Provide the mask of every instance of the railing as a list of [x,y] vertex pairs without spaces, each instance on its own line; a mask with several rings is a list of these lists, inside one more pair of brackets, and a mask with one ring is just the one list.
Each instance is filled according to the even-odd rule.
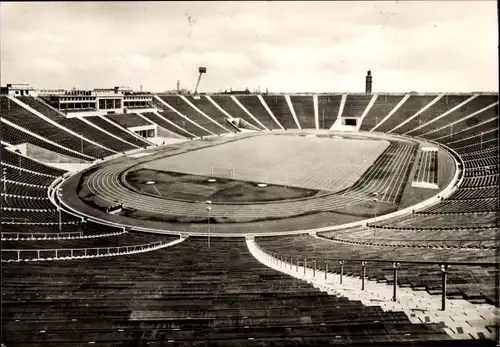
[[155,249],[161,246],[168,244],[163,241],[157,241],[155,242],[146,244],[125,246],[111,247],[87,248],[54,249],[2,249],[2,262],[36,261],[66,259],[76,259],[102,257],[112,256],[116,255],[137,253]]
[[485,239],[481,240],[473,239],[459,239],[455,240],[451,239],[441,240],[429,240],[423,239],[419,240],[389,239],[379,239],[375,238],[371,239],[366,238],[352,239],[354,238],[348,239],[329,237],[319,234],[317,236],[327,240],[351,244],[355,244],[372,245],[393,247],[397,246],[402,247],[425,247],[430,248],[434,247],[451,248],[464,248],[471,249],[469,248],[486,249],[497,249],[499,248],[497,239]]
[[324,279],[327,280],[329,273],[335,272],[330,264],[335,262],[339,264],[339,283],[342,284],[344,272],[344,266],[346,263],[357,264],[361,266],[361,290],[365,291],[366,270],[369,263],[384,263],[392,265],[393,273],[393,293],[392,300],[396,301],[397,297],[398,275],[398,270],[401,264],[422,265],[434,265],[441,270],[441,310],[445,312],[446,306],[447,276],[451,266],[470,266],[491,267],[498,268],[500,263],[484,262],[468,262],[448,261],[444,260],[440,261],[418,261],[400,260],[392,259],[392,260],[340,258],[301,258],[297,256],[286,256],[282,254],[274,252],[270,252],[263,249],[254,241],[255,246],[266,255],[268,261],[280,267],[288,267],[292,271],[294,266],[297,273],[299,273],[299,269],[306,275],[307,269],[311,269],[313,278],[316,277],[316,272],[324,272]]
[[3,232],[0,239],[5,240],[15,241],[20,240],[44,240],[73,239],[81,239],[96,238],[114,236],[122,235],[128,231],[119,231],[117,232],[104,233],[90,234],[84,234],[84,232],[54,232],[38,233],[34,232],[30,233],[10,232]]

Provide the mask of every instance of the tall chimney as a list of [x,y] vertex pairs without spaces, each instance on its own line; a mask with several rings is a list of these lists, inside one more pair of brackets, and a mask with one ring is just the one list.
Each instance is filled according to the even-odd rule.
[[180,80],[178,80],[177,83],[177,92],[179,95],[180,91]]
[[368,70],[366,78],[365,87],[365,93],[367,94],[371,94],[372,92],[372,77],[371,72],[372,71]]

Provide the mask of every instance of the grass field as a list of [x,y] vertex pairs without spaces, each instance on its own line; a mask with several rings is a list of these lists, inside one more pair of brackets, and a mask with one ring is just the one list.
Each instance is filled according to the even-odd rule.
[[281,186],[302,188],[335,192],[348,188],[367,170],[384,150],[389,146],[389,142],[359,139],[304,137],[292,136],[264,135],[244,139],[227,144],[205,148],[180,155],[168,157],[143,164],[142,168],[161,171],[180,172],[193,175],[206,176],[225,177],[217,173],[212,173],[212,167],[233,169],[237,180],[270,184]]
[[[144,169],[140,169],[134,171],[128,172],[125,179],[131,186],[139,192],[151,195],[180,200],[198,201],[209,200],[215,202],[238,203],[250,203],[303,198],[315,196],[319,191],[314,190],[276,185],[269,185],[265,187],[259,187],[257,182],[242,181],[222,178],[217,178],[215,182],[209,182],[207,177],[174,172],[167,172]],[[156,182],[153,185],[147,183],[148,181]]]

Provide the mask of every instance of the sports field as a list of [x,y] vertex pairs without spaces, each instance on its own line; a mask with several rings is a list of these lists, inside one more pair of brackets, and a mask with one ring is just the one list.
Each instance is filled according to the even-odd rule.
[[235,180],[258,182],[269,184],[335,192],[346,189],[356,182],[360,177],[384,151],[389,145],[389,141],[381,141],[338,138],[340,139],[310,137],[264,135],[244,139],[229,143],[201,149],[175,156],[163,158],[143,164],[141,168],[152,170],[174,172],[211,177],[227,177],[229,172],[233,172]]

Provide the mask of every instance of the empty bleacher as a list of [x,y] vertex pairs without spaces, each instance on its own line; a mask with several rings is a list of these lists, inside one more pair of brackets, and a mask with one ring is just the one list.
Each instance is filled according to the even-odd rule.
[[370,109],[366,115],[360,127],[360,131],[368,131],[375,127],[379,123],[397,106],[399,102],[403,99],[404,95],[386,95],[388,94],[381,95],[379,94],[375,102]]
[[1,96],[1,105],[2,117],[19,126],[31,132],[51,141],[59,144],[67,148],[90,156],[96,158],[101,158],[112,154],[114,153],[110,151],[86,141],[48,122],[32,113],[4,96]]
[[341,103],[342,95],[318,95],[318,107],[319,129],[329,129],[333,125],[337,118]]
[[423,108],[436,98],[436,95],[411,95],[401,107],[387,119],[384,123],[380,124],[376,129],[377,132],[388,132],[412,116]]
[[373,95],[352,95],[348,94],[347,96],[342,115],[342,117],[360,117],[363,113],[368,105]]
[[58,153],[71,158],[71,157],[76,158],[82,161],[88,161],[94,159],[93,157],[85,155],[65,149],[38,138],[18,129],[7,124],[2,122],[0,128],[0,132],[2,139],[8,143],[13,145],[24,144],[28,143],[48,150],[53,152]]
[[471,95],[444,95],[444,96],[423,112],[394,131],[399,134],[404,134],[410,132],[416,134],[422,133],[422,128],[418,129],[413,132],[413,130],[426,123],[434,119],[468,99]]
[[147,141],[139,138],[130,133],[117,124],[111,121],[111,123],[104,119],[98,116],[92,116],[85,119],[94,124],[100,128],[109,132],[130,143],[140,147],[145,147],[149,145]]
[[147,121],[144,119],[133,113],[129,113],[125,114],[110,114],[103,117],[105,117],[125,128],[143,126],[148,126],[152,125],[152,123]]
[[54,176],[54,177],[62,175],[66,171],[48,166],[31,159],[31,158],[24,156],[19,153],[5,149],[3,146],[1,147],[0,158],[2,163],[4,163],[16,166],[20,168],[40,173]]
[[192,138],[194,137],[193,134],[188,133],[187,130],[181,129],[183,128],[180,129],[167,121],[161,117],[160,117],[155,114],[150,112],[147,112],[142,114],[143,116],[153,123],[154,123],[174,133],[185,137]]
[[[264,251],[277,253],[283,256],[292,257],[293,261],[298,258],[301,263],[307,257],[309,266],[312,266],[312,262],[315,258],[318,269],[324,268],[324,259],[345,259],[344,274],[348,276],[360,276],[362,271],[361,260],[367,260],[366,277],[390,283],[392,276],[392,264],[388,261],[435,261],[436,265],[402,264],[399,270],[398,281],[400,286],[409,286],[416,289],[422,288],[432,294],[441,294],[441,272],[439,266],[439,261],[459,261],[496,262],[496,250],[484,249],[479,251],[475,249],[459,249],[451,248],[423,249],[419,247],[400,247],[386,248],[334,242],[306,235],[293,235],[277,237],[256,237],[256,242]],[[476,266],[455,266],[448,274],[448,295],[456,295],[465,298],[481,298],[491,303],[497,303],[496,285],[493,274],[495,269]],[[329,271],[339,273],[339,262],[330,261]],[[388,263],[370,262],[371,259],[386,260]],[[470,286],[471,282],[477,286]],[[348,261],[355,258],[357,261]]]
[[[275,129],[281,129],[278,124],[274,121],[259,99],[256,95],[238,95],[236,98],[260,123],[270,130]],[[227,99],[224,103],[225,107],[229,107],[231,109],[241,108],[231,99]],[[243,119],[251,124],[257,126],[260,130],[262,127],[245,113],[242,111],[244,115]],[[236,107],[232,106],[233,103]]]
[[290,98],[296,115],[300,125],[301,125],[302,129],[315,129],[316,127],[315,121],[314,106],[313,95],[306,96],[300,95],[291,95]]
[[68,129],[83,136],[83,137],[99,144],[116,152],[123,152],[135,148],[103,132],[75,117],[71,118],[67,118],[63,115],[40,100],[32,97],[24,96],[17,99],[28,105],[50,119]]
[[[206,345],[209,340],[211,346],[257,346],[261,345],[286,346],[293,344],[303,346],[331,345],[332,338],[338,344],[375,344],[396,339],[401,343],[410,343],[424,339],[428,341],[451,340],[438,324],[411,324],[404,312],[385,312],[378,306],[363,306],[361,302],[328,295],[306,283],[275,271],[256,261],[248,251],[243,240],[215,239],[208,248],[206,239],[189,239],[175,246],[148,253],[102,258],[58,262],[56,270],[50,262],[37,262],[32,264],[4,263],[3,323],[5,344],[22,346],[26,344],[55,343],[59,345],[82,345],[97,341],[101,346],[153,344],[168,341],[178,346]],[[33,301],[28,306],[18,304],[25,301]]]
[[[222,126],[228,130],[225,132],[231,132],[235,130],[229,125],[227,119],[229,118],[208,100],[205,96],[201,96],[198,100],[191,96],[186,96],[186,99],[208,116]],[[218,130],[220,132],[223,128]]]
[[[418,134],[429,134],[427,136],[434,138],[449,134],[449,129],[445,129],[445,133],[429,133],[431,132],[444,127],[448,128],[453,122],[454,133],[464,128],[470,127],[476,123],[475,118],[483,119],[487,119],[489,113],[490,117],[497,115],[498,113],[490,108],[484,111],[479,113],[475,116],[457,124],[454,122],[469,116],[498,101],[498,96],[490,95],[480,95],[451,113],[443,117],[436,120],[424,126],[418,131]],[[417,132],[410,132],[409,135],[415,135]],[[485,114],[482,112],[488,112]]]
[[[220,125],[216,124],[198,112],[192,107],[188,104],[179,96],[175,96],[161,95],[160,98],[165,102],[185,116],[190,119],[197,124],[213,134],[218,134],[227,133],[227,130],[224,130]],[[164,111],[167,107],[163,107]],[[188,131],[193,132],[189,128]]]
[[285,129],[297,129],[297,124],[296,124],[289,107],[287,103],[284,95],[264,95],[263,98],[267,105],[278,121]]

